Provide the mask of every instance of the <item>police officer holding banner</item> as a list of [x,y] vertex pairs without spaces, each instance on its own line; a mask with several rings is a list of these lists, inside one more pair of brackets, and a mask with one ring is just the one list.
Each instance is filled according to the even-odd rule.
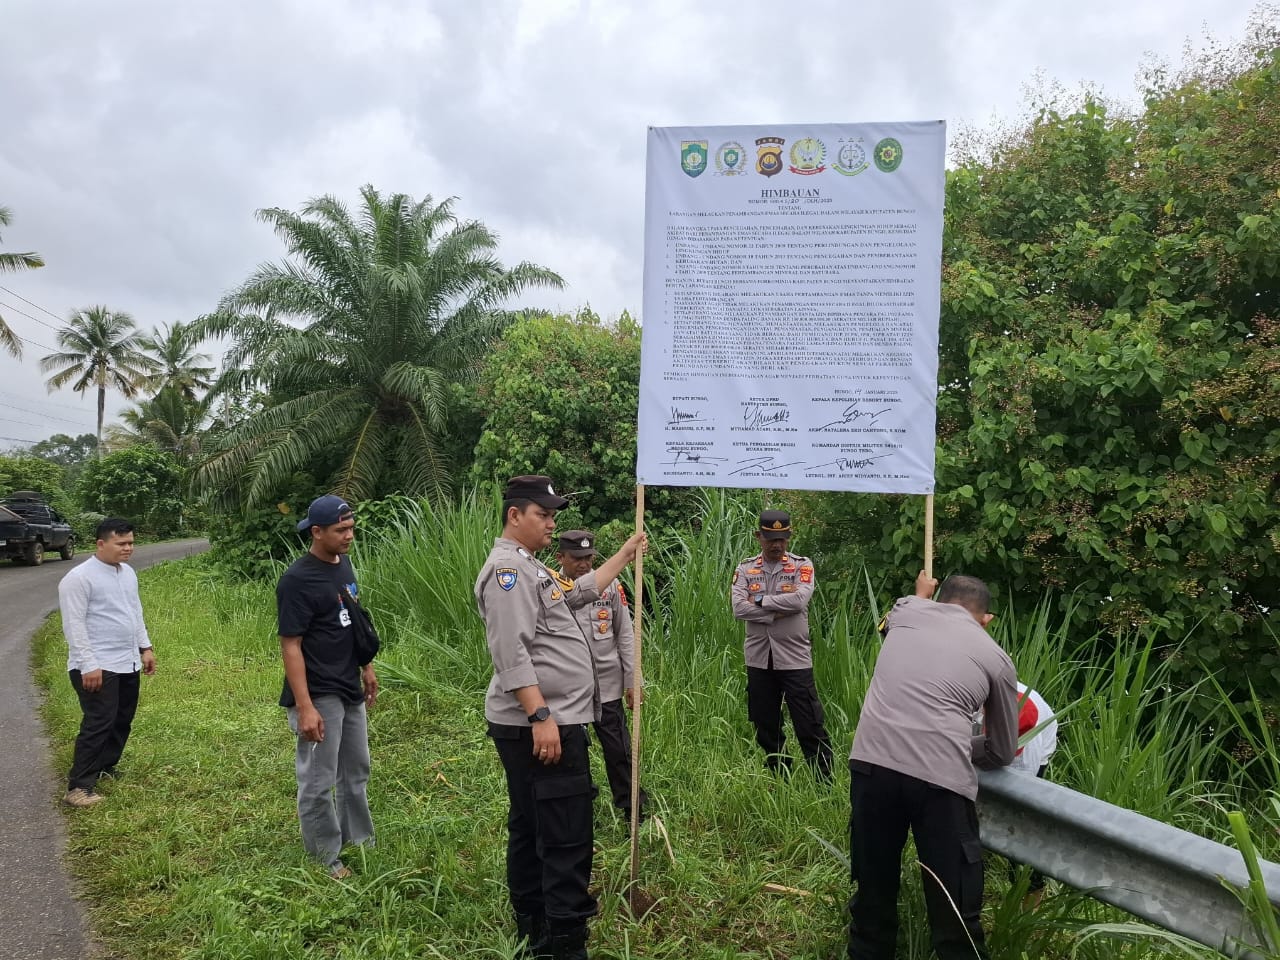
[[731,595],[734,617],[746,622],[744,651],[747,673],[748,716],[755,728],[757,743],[764,749],[770,769],[789,771],[792,759],[783,752],[785,740],[782,723],[782,706],[786,705],[805,758],[821,781],[831,781],[833,755],[823,709],[814,680],[807,610],[814,591],[814,568],[811,559],[788,552],[792,529],[789,513],[781,510],[763,510],[756,535],[762,551],[739,564],[732,578]]
[[[594,725],[615,807],[629,816],[632,784],[630,738],[623,701],[633,710],[634,668],[634,634],[626,596],[620,581],[614,580],[604,587],[598,599],[577,609],[576,615],[582,631],[589,638],[596,668],[601,702],[601,717]],[[560,536],[557,556],[562,575],[575,581],[593,568],[597,555],[594,532],[586,530],[574,530]],[[637,795],[642,820],[647,797],[642,788]]]
[[634,534],[616,555],[574,581],[549,569],[533,555],[551,544],[556,513],[569,502],[556,493],[548,476],[521,476],[510,479],[502,496],[503,529],[477,578],[474,591],[494,669],[484,705],[488,726],[505,773],[509,793],[507,883],[519,936],[526,939],[525,954],[567,960],[586,960],[587,920],[597,912],[596,898],[589,892],[593,839],[592,803],[595,792],[588,763],[585,725],[600,720],[600,700],[591,648],[575,617],[575,611],[601,598],[600,584],[610,584],[647,541],[642,533]]

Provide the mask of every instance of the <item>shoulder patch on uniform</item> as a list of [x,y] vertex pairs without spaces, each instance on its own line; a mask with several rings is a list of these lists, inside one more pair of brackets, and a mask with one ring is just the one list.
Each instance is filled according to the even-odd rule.
[[732,579],[731,584],[737,584],[739,577],[739,570],[735,569]]
[[623,606],[630,606],[624,589],[621,582],[617,582],[616,585],[620,601]]
[[500,588],[505,591],[509,591],[516,585],[518,577],[517,571],[514,568],[506,567],[496,569],[495,574],[496,581]]

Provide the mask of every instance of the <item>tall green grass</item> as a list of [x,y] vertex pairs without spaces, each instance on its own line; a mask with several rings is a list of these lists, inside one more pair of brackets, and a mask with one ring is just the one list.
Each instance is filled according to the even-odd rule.
[[[108,786],[110,801],[72,819],[73,861],[87,884],[99,931],[115,956],[131,958],[294,958],[511,957],[515,949],[503,885],[505,793],[500,767],[484,733],[482,705],[490,668],[471,587],[498,529],[498,504],[472,498],[453,508],[414,507],[357,550],[362,593],[384,634],[382,699],[371,715],[372,801],[379,845],[354,857],[355,879],[338,887],[303,860],[294,813],[291,739],[275,701],[281,681],[271,585],[221,583],[197,561],[144,573],[143,594],[161,671],[147,682],[125,779]],[[598,807],[595,880],[603,912],[593,928],[592,953],[603,958],[824,958],[843,954],[848,778],[829,788],[813,781],[802,764],[790,782],[767,775],[746,718],[741,626],[731,616],[727,594],[735,563],[754,552],[754,502],[711,491],[695,529],[656,535],[646,565],[643,780],[671,847],[651,820],[642,829],[640,883],[658,905],[639,922],[623,906],[629,871],[627,825],[602,799]],[[1047,604],[1033,598],[1026,611],[1000,610],[995,632],[1027,677],[1063,714],[1053,779],[1211,837],[1230,837],[1226,810],[1243,810],[1264,857],[1276,848],[1263,781],[1268,763],[1238,750],[1251,718],[1202,689],[1173,690],[1151,639],[1123,638],[1102,662],[1094,660],[1095,638],[1069,637]],[[1035,910],[1022,909],[1025,877],[1011,887],[999,862],[988,877],[987,918],[995,960],[1148,958],[1193,947],[1156,935],[1080,894],[1055,889]],[[822,568],[811,614],[817,680],[837,750],[847,750],[879,647],[874,624],[895,595],[909,590],[916,570],[884,571],[837,582]],[[49,691],[49,722],[65,763],[78,717],[55,624],[40,635],[38,670]],[[920,880],[908,861],[904,869],[900,958],[930,956]],[[767,893],[766,883],[802,892]]]

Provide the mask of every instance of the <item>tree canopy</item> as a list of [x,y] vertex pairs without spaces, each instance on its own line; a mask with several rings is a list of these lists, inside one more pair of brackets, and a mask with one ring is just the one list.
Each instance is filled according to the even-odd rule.
[[135,396],[144,380],[154,372],[155,366],[143,350],[143,342],[132,317],[126,313],[111,310],[103,305],[75,311],[66,325],[57,332],[58,352],[44,356],[40,362],[41,370],[49,375],[47,382],[50,391],[69,385],[78,393],[94,387],[97,393],[97,442],[101,445],[107,389],[114,388],[127,397]]
[[[1194,630],[1195,646],[1182,652],[1197,668],[1225,669],[1240,690],[1249,679],[1280,691],[1280,654],[1275,643],[1280,587],[1280,286],[1280,67],[1270,38],[1256,37],[1244,64],[1225,56],[1199,64],[1177,80],[1152,76],[1140,116],[1117,115],[1092,96],[1071,111],[1045,105],[1028,125],[983,156],[972,156],[948,174],[941,329],[937,554],[940,571],[964,570],[1023,596],[1052,587],[1082,617],[1121,631],[1152,626],[1174,642]],[[854,542],[864,557],[899,571],[919,563],[920,500],[819,496],[803,498],[829,550]]]
[[451,431],[457,400],[450,386],[473,378],[489,347],[513,319],[507,303],[532,286],[559,287],[563,282],[553,272],[526,262],[507,269],[496,260],[497,237],[479,222],[458,220],[451,201],[415,200],[403,194],[382,195],[366,186],[356,215],[329,195],[307,203],[300,214],[272,207],[258,216],[274,226],[292,259],[262,266],[199,325],[199,333],[234,337],[216,391],[258,387],[265,407],[227,430],[196,471],[197,487],[209,493],[232,492],[249,505],[267,503],[282,478],[303,469],[331,478],[333,489],[356,500],[395,491],[441,497],[452,488]]

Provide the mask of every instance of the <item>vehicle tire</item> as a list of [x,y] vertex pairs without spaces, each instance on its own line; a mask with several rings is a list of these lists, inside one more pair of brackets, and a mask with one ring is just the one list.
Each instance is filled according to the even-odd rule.
[[59,554],[62,560],[71,560],[75,554],[75,548],[74,539],[69,538],[65,545],[59,549]]
[[35,541],[27,547],[26,556],[27,565],[33,566],[37,566],[42,564],[44,560],[44,544],[40,541]]

